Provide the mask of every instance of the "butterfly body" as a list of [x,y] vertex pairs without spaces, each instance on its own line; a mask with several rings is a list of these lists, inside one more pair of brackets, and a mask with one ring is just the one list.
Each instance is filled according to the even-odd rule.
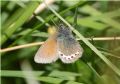
[[48,38],[48,39],[41,47],[38,51],[36,55],[35,56],[35,61],[38,63],[51,63],[55,61],[59,58],[60,58],[63,63],[72,63],[76,61],[76,60],[82,56],[83,50],[81,46],[80,47],[79,42],[76,41],[72,34],[71,30],[62,24],[60,24],[58,29],[56,33],[52,36]]

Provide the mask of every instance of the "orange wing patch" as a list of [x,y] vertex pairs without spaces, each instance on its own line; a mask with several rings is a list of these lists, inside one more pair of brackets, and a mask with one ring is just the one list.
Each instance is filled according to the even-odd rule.
[[52,56],[56,54],[57,50],[57,43],[55,39],[48,39],[43,45],[41,48],[43,49],[40,51],[45,52],[44,55],[44,56],[48,57],[46,56]]
[[57,60],[58,58],[58,57],[57,53],[58,55],[57,50],[57,44],[56,37],[53,36],[49,38],[39,49],[36,54],[34,60],[36,61],[34,62],[41,63],[51,63]]

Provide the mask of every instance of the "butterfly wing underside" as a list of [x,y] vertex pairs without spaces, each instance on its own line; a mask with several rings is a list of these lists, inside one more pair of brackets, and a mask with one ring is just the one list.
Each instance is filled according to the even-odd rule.
[[53,35],[52,37],[48,38],[47,42],[46,40],[45,42],[39,49],[36,54],[34,59],[36,63],[51,63],[57,60],[58,59],[57,48],[57,44],[56,39]]
[[58,42],[59,50],[58,48],[59,57],[62,61],[64,63],[72,63],[76,61],[76,60],[82,56],[83,50],[81,46],[79,45],[79,41],[78,43],[74,38],[66,38],[68,39],[59,40]]

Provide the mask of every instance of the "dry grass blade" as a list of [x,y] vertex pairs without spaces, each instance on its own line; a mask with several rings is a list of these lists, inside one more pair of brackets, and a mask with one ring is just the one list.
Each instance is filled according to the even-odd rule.
[[[6,52],[15,50],[29,47],[40,45],[44,43],[45,42],[36,42],[34,43],[30,43],[22,45],[12,47],[3,49],[0,50],[0,52]],[[92,38],[85,38],[89,40],[100,41],[105,41],[116,40],[120,40],[120,37],[96,37]],[[76,40],[80,40],[82,39],[78,39]]]

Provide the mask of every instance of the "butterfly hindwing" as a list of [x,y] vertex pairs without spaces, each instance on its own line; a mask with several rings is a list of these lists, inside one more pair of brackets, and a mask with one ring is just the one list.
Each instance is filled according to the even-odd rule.
[[72,37],[66,37],[66,38],[59,40],[58,39],[58,43],[59,49],[58,48],[59,58],[63,61],[61,62],[68,63],[72,63],[76,61],[76,60],[82,56],[83,50],[82,48],[76,40]]
[[76,41],[72,34],[72,31],[68,28],[70,27],[65,26],[64,24],[60,24],[59,26],[58,33],[57,38],[58,36],[57,40],[58,46],[58,50],[59,58],[63,61],[61,62],[68,63],[72,63],[76,61],[76,60],[82,56],[83,50],[81,46],[80,47],[79,42]]

